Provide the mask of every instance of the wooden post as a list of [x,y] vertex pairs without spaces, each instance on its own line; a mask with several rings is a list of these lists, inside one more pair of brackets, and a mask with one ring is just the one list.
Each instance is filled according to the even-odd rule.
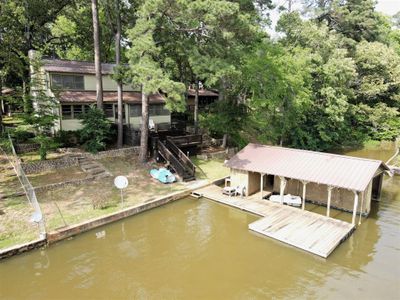
[[361,195],[361,202],[360,211],[360,215],[358,225],[361,225],[362,214],[364,199],[364,192],[362,192]]
[[303,185],[303,191],[302,206],[302,210],[305,210],[305,201],[306,197],[305,199],[306,195],[306,186],[308,182],[304,181],[302,181]]
[[260,186],[261,200],[263,199],[263,193],[264,179],[263,181],[264,177],[264,173],[260,173],[261,176],[260,181]]
[[358,203],[358,193],[357,191],[353,191],[354,195],[354,205],[353,210],[352,225],[355,225],[356,216]]
[[328,186],[328,192],[327,207],[327,212],[326,216],[329,217],[330,215],[330,211],[331,197],[331,193],[333,188],[332,186]]
[[284,200],[284,190],[286,186],[286,180],[283,176],[279,176],[280,180],[280,194],[281,204],[283,204]]

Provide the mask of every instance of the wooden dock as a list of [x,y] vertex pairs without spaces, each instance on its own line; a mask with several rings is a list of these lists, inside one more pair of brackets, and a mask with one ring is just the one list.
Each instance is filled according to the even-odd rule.
[[264,217],[248,225],[249,229],[263,235],[280,241],[325,258],[329,256],[335,248],[349,236],[355,228],[352,224],[297,208],[271,202],[267,200],[261,200],[261,194],[257,193],[248,197],[232,196],[222,195],[222,188],[215,185],[211,185],[195,191],[206,198]]

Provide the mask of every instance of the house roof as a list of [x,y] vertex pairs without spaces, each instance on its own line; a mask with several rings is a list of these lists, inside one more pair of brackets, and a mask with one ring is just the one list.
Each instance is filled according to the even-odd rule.
[[[43,59],[42,61],[44,69],[49,72],[62,73],[68,73],[89,74],[95,74],[95,66],[94,62],[80,61],[69,60],[55,59]],[[102,74],[107,75],[113,73],[113,69],[116,65],[112,63],[102,63]]]
[[[212,90],[203,89],[199,89],[199,96],[208,96],[217,97],[218,95],[218,93]],[[188,95],[191,96],[195,96],[196,93],[195,89],[188,89]]]
[[256,144],[249,144],[228,161],[225,165],[230,168],[286,177],[294,179],[337,187],[361,192],[365,190],[371,180],[379,169],[390,170],[382,161],[325,153],[294,149]]
[[[61,103],[92,103],[96,102],[96,91],[64,91],[60,93],[58,98]],[[124,103],[136,103],[141,104],[141,92],[123,92],[123,99]],[[103,91],[103,102],[117,102],[117,92]],[[165,103],[164,97],[160,94],[154,94],[149,96],[149,102],[152,104],[161,103]]]

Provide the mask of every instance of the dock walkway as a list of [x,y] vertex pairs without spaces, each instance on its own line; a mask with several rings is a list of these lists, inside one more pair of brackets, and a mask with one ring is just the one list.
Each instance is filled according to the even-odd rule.
[[248,225],[249,229],[263,235],[280,241],[325,258],[329,256],[335,248],[351,234],[354,229],[353,225],[349,223],[293,207],[271,202],[267,200],[261,200],[261,194],[257,193],[248,197],[232,196],[222,195],[222,188],[215,185],[211,185],[194,191],[198,194],[210,199],[264,217]]

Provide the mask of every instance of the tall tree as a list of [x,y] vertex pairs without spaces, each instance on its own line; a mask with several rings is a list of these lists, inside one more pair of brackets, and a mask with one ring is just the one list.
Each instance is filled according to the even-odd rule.
[[100,41],[100,35],[99,33],[100,31],[98,13],[98,4],[97,0],[92,0],[91,3],[92,10],[93,28],[94,51],[95,68],[96,76],[96,98],[97,108],[103,109],[103,93],[102,74],[101,64]]
[[183,94],[185,90],[184,84],[172,80],[170,74],[163,70],[160,63],[160,49],[154,39],[156,28],[169,4],[161,0],[149,0],[144,2],[138,11],[136,25],[127,32],[130,40],[134,42],[127,54],[129,59],[129,65],[131,82],[136,85],[141,84],[142,102],[141,146],[140,147],[139,160],[143,162],[147,161],[149,122],[148,114],[149,96],[152,94],[162,92],[166,99],[166,107],[172,111],[183,111],[185,107]]
[[[117,81],[117,91],[118,97],[117,101],[118,127],[118,133],[117,144],[118,148],[121,148],[123,143],[123,84],[121,79]],[[121,21],[120,4],[120,0],[115,0],[116,23],[115,38],[115,45],[116,65],[120,67],[121,59]]]

